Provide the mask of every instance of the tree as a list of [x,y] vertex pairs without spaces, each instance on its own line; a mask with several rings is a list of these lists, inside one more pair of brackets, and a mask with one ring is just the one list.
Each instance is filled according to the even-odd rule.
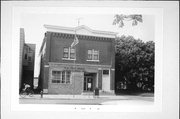
[[143,22],[142,15],[137,14],[127,15],[119,14],[121,15],[116,14],[114,17],[113,25],[119,25],[119,27],[123,27],[124,25],[124,21],[132,21],[132,26],[134,26],[138,24],[138,22]]
[[[117,38],[115,42],[116,56],[116,71],[116,89],[120,89],[125,87],[121,84],[127,85],[125,89],[133,90],[133,91],[138,89],[142,90],[146,90],[142,88],[152,87],[151,88],[152,92],[153,91],[154,79],[154,42],[152,41],[146,42],[146,43],[139,39],[135,39],[131,36],[126,37],[126,36],[117,37]],[[142,87],[145,86],[147,87]]]

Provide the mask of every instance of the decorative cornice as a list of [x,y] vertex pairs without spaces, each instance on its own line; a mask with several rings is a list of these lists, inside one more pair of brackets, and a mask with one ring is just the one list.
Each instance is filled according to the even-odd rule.
[[48,25],[44,25],[44,26],[47,30],[48,31],[58,33],[74,34],[75,34],[75,30],[76,32],[76,34],[79,35],[91,36],[98,37],[111,38],[115,38],[117,34],[116,32],[102,31],[97,30],[93,30],[86,26],[82,25],[83,26],[73,27],[66,27],[60,26]]
[[[110,40],[110,41],[114,38],[100,37],[93,36],[81,35],[77,35],[77,37],[80,41],[80,39],[93,40]],[[58,38],[58,37],[68,39],[73,39],[74,38],[74,34],[60,33],[58,33],[52,32],[52,36]]]

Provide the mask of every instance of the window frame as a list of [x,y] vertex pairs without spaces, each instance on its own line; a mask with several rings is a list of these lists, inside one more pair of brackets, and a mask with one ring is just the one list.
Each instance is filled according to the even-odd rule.
[[[93,49],[89,50],[87,52],[87,60],[85,61],[90,61],[99,62],[99,50],[98,50]],[[91,60],[89,57],[90,53],[91,55]],[[95,59],[95,55],[97,55],[97,59]],[[89,52],[91,51],[91,53]]]
[[[92,55],[93,55],[92,50],[88,50],[88,60],[93,60]],[[89,57],[90,55],[90,59]]]
[[[72,77],[71,73],[72,75],[71,71],[66,70],[60,71],[62,70],[53,69],[51,72],[51,82],[50,80],[51,84],[72,84],[72,79],[71,81]],[[54,77],[53,72],[59,72],[60,73],[59,78],[56,77],[56,73]],[[67,81],[67,72],[70,72],[69,81],[68,83]],[[64,82],[63,79],[63,71],[64,73]]]
[[103,71],[102,69],[102,74],[106,76],[109,76],[110,72],[108,69],[104,69]]
[[[63,58],[61,59],[66,60],[76,60],[76,49],[74,48],[68,47],[64,47],[63,50]],[[68,50],[69,51],[65,53],[68,53],[68,57],[64,57],[64,52],[65,54],[64,49],[67,48]],[[74,56],[74,58],[72,58],[71,54],[75,55]],[[72,49],[74,49],[74,53],[71,52]]]
[[30,56],[28,56],[28,60],[27,58],[28,62],[30,62],[32,61],[32,57]]
[[[62,76],[60,75],[62,75],[61,72],[62,71],[56,70],[52,70],[51,75],[51,83],[54,84],[58,84],[62,81]],[[60,72],[60,74],[59,78],[55,78],[58,77],[56,75],[58,74],[55,74],[55,76],[53,76],[53,72]],[[58,80],[59,82],[59,83],[57,82]],[[54,81],[56,82],[53,82]]]
[[[69,48],[69,52],[70,50],[69,55],[70,60],[71,59],[76,59],[76,53],[75,48]],[[73,53],[74,56],[74,58],[72,58],[71,54],[72,56]],[[72,50],[74,50],[74,54],[73,52],[72,54]]]
[[[68,47],[64,47],[63,50],[63,58],[64,58],[68,59],[69,57],[69,48]],[[65,53],[67,56],[68,57],[65,57]],[[67,49],[67,52],[64,50]]]
[[28,56],[26,52],[24,58],[26,61],[28,58]]

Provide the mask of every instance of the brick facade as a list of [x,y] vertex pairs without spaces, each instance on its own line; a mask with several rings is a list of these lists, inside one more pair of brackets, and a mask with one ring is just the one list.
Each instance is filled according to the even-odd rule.
[[[76,59],[74,60],[63,59],[63,52],[65,47],[69,48],[74,40],[74,38],[75,34],[70,33],[58,32],[46,31],[45,36],[40,52],[41,56],[41,64],[40,77],[41,87],[46,93],[53,94],[80,94],[84,92],[85,91],[93,91],[97,86],[100,90],[104,89],[102,85],[102,80],[106,80],[102,78],[103,73],[102,75],[103,70],[108,70],[109,72],[109,77],[110,78],[106,79],[109,85],[109,89],[105,90],[106,91],[112,91],[113,93],[114,87],[114,59],[115,61],[114,37],[101,37],[97,36],[80,34],[80,33],[76,35],[79,41],[79,42],[76,46]],[[71,72],[71,74],[70,83],[53,83],[54,78],[53,71],[58,71],[59,73],[58,75],[62,78],[63,72],[67,71]],[[98,61],[94,61],[88,60],[88,50],[93,50],[91,49],[98,51],[99,53],[99,59]],[[82,29],[87,30],[89,30],[84,27],[82,27]]]
[[24,44],[23,57],[23,62],[22,66],[23,64],[23,69],[22,74],[23,72],[22,77],[22,81],[23,79],[22,83],[28,84],[32,87],[31,88],[35,87],[33,85],[34,76],[34,72],[35,56],[35,44],[24,43],[26,44]]

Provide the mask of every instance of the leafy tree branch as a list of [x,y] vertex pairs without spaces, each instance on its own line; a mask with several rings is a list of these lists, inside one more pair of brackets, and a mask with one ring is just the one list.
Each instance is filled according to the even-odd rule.
[[138,22],[142,22],[141,23],[143,22],[142,15],[138,14],[127,15],[121,14],[119,15],[117,14],[114,16],[113,25],[117,25],[122,28],[124,25],[124,21],[132,21],[132,26],[134,26],[138,24]]

